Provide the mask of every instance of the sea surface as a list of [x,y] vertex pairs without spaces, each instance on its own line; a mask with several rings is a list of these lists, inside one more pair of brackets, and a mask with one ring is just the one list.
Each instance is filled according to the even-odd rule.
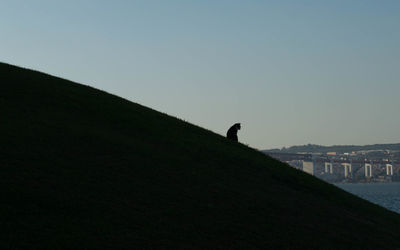
[[373,203],[377,204],[395,212],[400,213],[400,183],[371,183],[367,184],[363,183],[357,184],[334,184],[337,186],[349,192],[369,201]]

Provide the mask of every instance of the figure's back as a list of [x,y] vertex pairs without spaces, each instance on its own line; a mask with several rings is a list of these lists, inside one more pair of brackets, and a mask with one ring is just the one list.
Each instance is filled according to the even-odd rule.
[[238,140],[237,131],[241,129],[241,127],[240,123],[237,123],[232,126],[231,126],[227,132],[227,138],[232,140],[238,142]]

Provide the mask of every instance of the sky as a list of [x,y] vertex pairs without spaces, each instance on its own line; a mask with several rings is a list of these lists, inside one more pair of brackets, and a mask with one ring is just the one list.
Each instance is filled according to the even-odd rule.
[[239,135],[239,141],[254,148],[265,149],[302,144],[340,145],[351,144],[400,143],[400,45],[400,0],[333,0],[271,1],[251,0],[247,1],[227,0],[168,1],[100,0],[0,0],[0,61],[41,71],[100,89],[224,135],[229,127],[237,122],[243,123]]

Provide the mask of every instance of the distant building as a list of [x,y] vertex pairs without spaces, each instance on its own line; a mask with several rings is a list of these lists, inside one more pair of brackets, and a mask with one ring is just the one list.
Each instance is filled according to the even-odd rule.
[[331,156],[335,156],[338,154],[335,152],[328,152],[326,154]]

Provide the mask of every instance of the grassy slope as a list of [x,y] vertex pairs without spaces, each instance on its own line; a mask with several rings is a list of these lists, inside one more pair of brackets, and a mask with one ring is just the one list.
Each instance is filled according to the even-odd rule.
[[44,74],[0,63],[0,111],[1,117],[0,172],[0,247],[17,248],[39,246],[51,248],[62,247],[170,247],[175,248],[186,247],[299,248],[303,247],[392,249],[400,246],[400,216],[355,197],[317,179],[293,169],[241,144],[235,144],[214,133],[98,90]]

